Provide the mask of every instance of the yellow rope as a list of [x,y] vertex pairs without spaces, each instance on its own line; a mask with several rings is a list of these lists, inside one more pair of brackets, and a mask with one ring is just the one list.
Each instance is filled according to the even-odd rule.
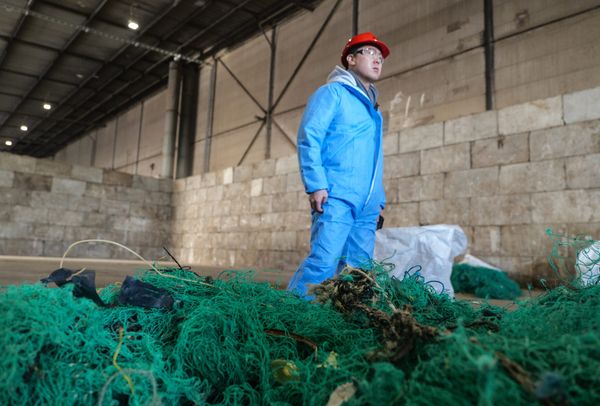
[[117,346],[116,350],[113,356],[113,364],[117,370],[121,373],[123,377],[128,384],[132,394],[136,393],[135,392],[134,385],[131,378],[129,377],[117,363],[117,358],[121,349],[123,343],[124,337],[124,331],[122,327],[119,330],[119,342]]

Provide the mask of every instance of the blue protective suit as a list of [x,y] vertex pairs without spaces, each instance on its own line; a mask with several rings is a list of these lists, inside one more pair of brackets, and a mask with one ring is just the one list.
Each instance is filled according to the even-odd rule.
[[383,188],[382,116],[351,73],[337,66],[328,79],[328,83],[319,88],[310,98],[304,112],[298,134],[298,153],[301,176],[307,193],[327,188],[329,198],[323,207],[323,213],[312,212],[311,239],[311,252],[299,267],[288,285],[288,289],[306,295],[309,284],[317,284],[334,276],[343,264],[361,266],[369,261],[373,253],[376,225],[380,210],[385,204],[385,196]]

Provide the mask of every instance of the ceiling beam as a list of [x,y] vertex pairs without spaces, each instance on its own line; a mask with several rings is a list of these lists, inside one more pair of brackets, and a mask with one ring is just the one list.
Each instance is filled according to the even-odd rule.
[[[83,132],[95,127],[137,101],[141,97],[162,87],[167,76],[157,75],[155,69],[164,65],[176,53],[187,55],[198,51],[197,47],[202,36],[212,32],[214,28],[228,19],[238,11],[251,16],[240,21],[242,24],[232,29],[212,43],[208,51],[200,56],[204,60],[207,56],[214,55],[225,47],[233,45],[235,40],[253,33],[257,27],[262,30],[262,23],[266,26],[274,24],[286,15],[289,8],[306,9],[301,2],[285,3],[283,14],[281,2],[260,13],[250,11],[246,6],[251,0],[244,1],[231,5],[232,1],[222,2],[222,4],[230,4],[232,8],[222,13],[206,27],[199,28],[192,20],[201,10],[190,8],[187,3],[180,0],[174,0],[174,3],[183,4],[190,10],[189,15],[179,25],[163,35],[156,41],[147,45],[164,48],[166,39],[180,32],[184,28],[195,28],[195,33],[183,43],[179,44],[175,50],[168,45],[167,49],[171,52],[171,56],[159,55],[160,59],[131,79],[104,97],[105,89],[112,87],[121,76],[121,72],[106,78],[100,78],[99,86],[86,95],[81,95],[76,104],[61,111],[67,117],[77,123],[84,122],[89,123]],[[48,140],[47,144],[39,144],[31,152],[47,154],[53,153],[81,133],[80,125],[55,122],[42,131],[36,131],[32,142],[39,138]],[[153,50],[145,49],[140,55],[136,56],[123,68],[124,72],[129,70]],[[107,61],[112,62],[130,47],[128,42]],[[132,88],[140,88],[141,84],[141,89],[130,96],[123,96],[124,100],[120,102],[116,99]],[[99,100],[84,109],[84,103],[93,98]],[[151,27],[148,26],[135,38],[139,38]],[[218,2],[210,1],[204,4],[203,8]],[[148,75],[153,75],[157,80],[147,81]],[[70,93],[69,98],[78,93],[79,88]],[[159,23],[163,16],[159,16],[152,25]],[[104,67],[105,63],[96,73]],[[94,97],[101,94],[100,98]]]
[[[179,27],[176,27],[160,38],[158,44],[154,45],[159,47],[161,43],[179,31],[182,25],[183,26],[194,18],[199,14],[207,7],[208,3],[203,7],[199,7],[193,12],[189,14],[187,18],[183,21]],[[123,73],[118,73],[107,80],[91,94],[85,97],[79,104],[84,103],[92,97],[98,94],[105,88],[118,78]],[[158,16],[139,34],[138,38],[140,37],[153,26],[162,20],[166,13],[162,13]],[[151,51],[145,50],[142,54],[137,57],[126,66],[125,71],[129,69]],[[138,80],[142,77],[149,75],[151,71],[156,65],[156,64],[145,70],[132,81],[129,81],[132,83]],[[117,58],[129,45],[125,44],[110,60],[111,61]],[[174,7],[179,3],[179,0],[174,0],[171,6]],[[97,104],[91,109],[87,110],[89,113],[100,106]],[[77,120],[81,120],[84,116],[76,117]],[[71,108],[70,113],[76,110],[75,108]],[[96,70],[97,75],[100,69]],[[156,82],[162,81],[161,79]],[[70,98],[71,94],[67,97]],[[67,129],[66,127],[63,131]]]
[[[0,68],[0,72],[4,72],[20,76],[31,78],[38,80],[40,80],[42,76],[40,76],[33,74],[17,71],[9,68],[1,67]],[[59,79],[47,78],[46,79],[46,80],[52,82],[57,83],[68,86],[75,87],[79,84]]]
[[[3,64],[5,59],[8,54],[8,51],[12,45],[15,39],[18,35],[27,17],[27,13],[23,13],[20,17],[8,40],[8,42],[0,55],[0,68]],[[25,9],[28,10],[33,7],[34,0],[28,0]]]
[[312,12],[317,8],[314,5],[310,4],[304,4],[306,3],[300,0],[292,0],[292,3],[298,7],[309,11]]
[[[56,101],[51,98],[46,98],[46,99],[34,97],[29,97],[29,100],[33,101],[38,102],[41,104],[45,103],[49,103],[52,105],[56,104]],[[11,92],[4,90],[0,90],[0,96],[6,96],[11,97],[22,98],[23,96],[22,94],[18,93]],[[67,106],[71,107],[71,104]]]
[[[71,51],[68,50],[41,44],[18,38],[12,39],[16,43],[25,45],[52,52],[59,53],[81,59],[100,64],[104,64],[105,60],[103,59]],[[111,65],[123,72],[126,66],[115,63]],[[0,34],[0,39],[9,41],[11,37],[7,35]],[[139,70],[133,67],[129,69],[134,71],[139,72]]]
[[[40,4],[65,12],[74,14],[78,16],[87,18],[87,14],[83,12],[69,7],[62,4],[53,3],[43,0],[37,0]],[[100,18],[96,18],[95,21],[120,30],[127,29],[126,25],[120,25],[115,23],[111,21]],[[89,23],[87,22],[82,25],[86,25]]]
[[[110,64],[126,50],[131,45],[125,44],[114,53],[111,57],[95,70],[93,74],[89,76],[72,91],[66,96],[62,100],[57,107],[61,107],[66,101],[70,99],[91,80],[96,77],[101,70]],[[151,28],[158,23],[181,2],[178,0],[173,0],[170,4],[164,7],[162,11],[142,30],[138,34],[134,39],[138,40]],[[89,96],[79,103],[84,102],[92,96]],[[127,66],[123,71],[127,70],[131,66]],[[96,90],[92,95],[97,94]]]
[[[179,46],[175,52],[178,52],[186,46],[197,39],[208,31],[213,28],[223,20],[230,17],[231,15],[251,1],[252,0],[245,0],[245,1],[227,12],[227,13],[217,20],[193,36],[189,39],[183,44]],[[162,58],[146,69],[142,75],[139,75],[135,78],[129,81],[128,85],[130,85],[142,78],[149,73],[158,66],[163,63],[170,59],[170,55]],[[94,108],[99,106],[99,104],[95,104]],[[126,86],[119,89],[120,90],[124,89]],[[132,64],[136,62],[138,61],[133,61]]]
[[[63,119],[59,118],[54,118],[47,116],[40,115],[29,113],[24,112],[21,112],[14,114],[13,117],[18,117],[20,116],[25,117],[29,117],[38,120],[44,120],[60,122],[77,122],[77,121],[64,118]],[[0,114],[12,114],[12,111],[8,110],[0,110]],[[7,124],[5,124],[5,127],[10,127],[13,125]],[[90,123],[85,123],[88,124]]]
[[[57,53],[57,52],[61,52],[61,48],[54,47],[22,39],[18,38],[12,38],[12,42],[36,48]],[[93,62],[102,63],[103,61],[102,59],[91,56],[78,53],[70,51],[64,50],[63,54],[79,58]],[[11,40],[11,36],[0,34],[0,39],[7,40]]]
[[[197,33],[177,48],[176,52],[180,52],[184,47],[188,46],[207,32],[242,8],[252,0],[246,0],[233,8],[214,22]],[[84,115],[77,116],[75,120],[82,121],[98,108],[111,99],[109,97],[104,100],[95,104],[92,108],[88,109]],[[275,7],[275,10],[271,10],[266,17],[259,21],[259,23],[269,21],[276,15],[280,14],[280,9]],[[145,70],[146,74],[161,64],[167,61],[170,57],[164,57]],[[125,86],[123,86],[116,91],[119,92],[141,79],[145,75],[140,75],[132,80]],[[246,24],[237,29],[235,33],[230,34],[224,41],[242,30],[250,28],[250,24]],[[108,109],[108,113],[102,116],[100,120],[104,119],[111,114],[110,112],[118,109],[119,108]],[[161,81],[156,81],[149,86],[150,88],[158,85]],[[218,51],[219,47],[213,47],[211,53],[215,53]],[[92,128],[97,125],[99,120],[94,120],[96,121],[89,126]],[[255,19],[251,24],[253,25],[257,23]],[[70,128],[68,126],[62,131],[66,131]],[[224,43],[223,39],[219,44]]]
[[[39,75],[37,80],[29,89],[14,109],[12,109],[12,113],[2,121],[0,123],[0,132],[4,125],[16,111],[18,111],[25,101],[39,85],[42,80],[48,80],[47,75],[67,49],[79,36],[82,30],[78,28],[69,38],[52,61],[44,68],[43,72]],[[109,0],[101,0],[90,15],[86,19],[84,26],[91,22],[106,4]]]

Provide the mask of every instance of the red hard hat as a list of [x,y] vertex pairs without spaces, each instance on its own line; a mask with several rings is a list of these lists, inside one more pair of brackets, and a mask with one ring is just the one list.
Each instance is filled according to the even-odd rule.
[[388,56],[390,52],[388,46],[384,43],[379,40],[373,33],[369,32],[364,32],[366,33],[361,33],[354,36],[348,40],[343,50],[341,57],[341,62],[346,69],[348,65],[346,58],[349,53],[351,48],[357,45],[372,45],[378,48],[381,52],[384,59]]

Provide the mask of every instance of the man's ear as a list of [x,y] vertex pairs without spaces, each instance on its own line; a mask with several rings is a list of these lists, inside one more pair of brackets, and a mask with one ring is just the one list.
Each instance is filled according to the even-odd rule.
[[355,64],[355,56],[353,54],[349,53],[346,57],[346,59],[348,66],[354,66]]

